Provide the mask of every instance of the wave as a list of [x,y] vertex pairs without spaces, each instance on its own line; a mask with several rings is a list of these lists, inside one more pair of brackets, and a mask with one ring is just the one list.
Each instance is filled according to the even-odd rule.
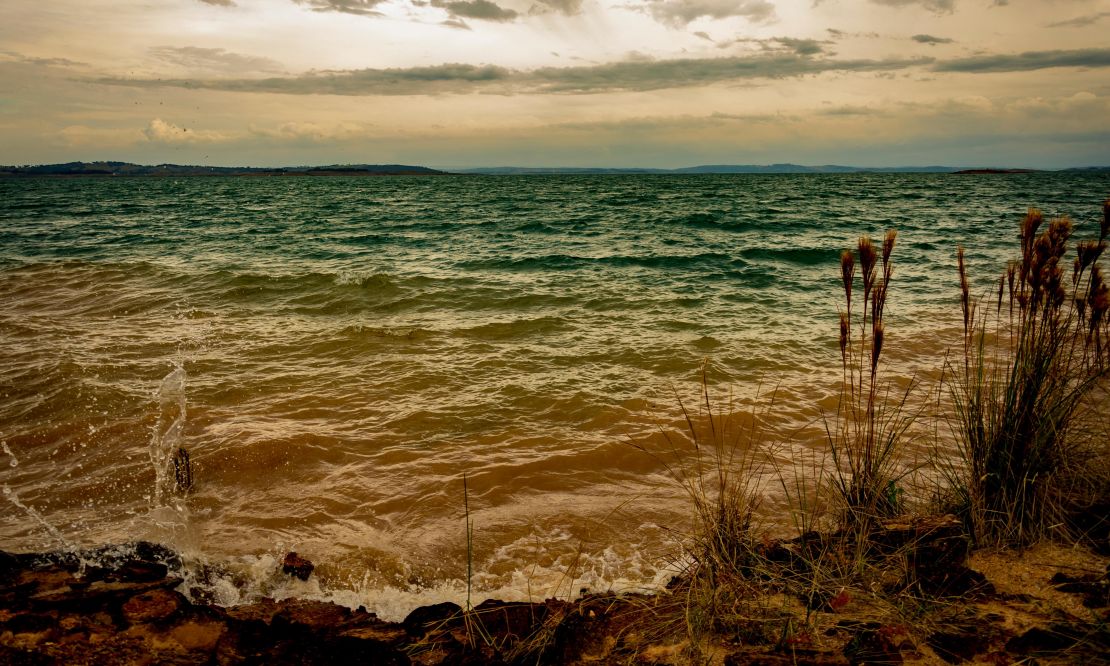
[[662,254],[585,256],[559,253],[510,258],[495,258],[458,262],[457,267],[469,270],[500,270],[523,271],[566,270],[583,269],[598,267],[637,267],[661,269],[677,269],[743,264],[743,261],[732,255],[719,252],[702,252],[693,254]]
[[780,248],[751,248],[743,250],[743,258],[755,261],[780,261],[807,266],[815,266],[825,264],[834,265],[838,259],[840,250],[831,248],[782,247]]

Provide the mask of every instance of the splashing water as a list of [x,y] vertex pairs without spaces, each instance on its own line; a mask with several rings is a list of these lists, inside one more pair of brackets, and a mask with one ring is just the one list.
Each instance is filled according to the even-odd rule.
[[156,474],[152,508],[156,510],[164,505],[163,497],[173,492],[173,454],[181,445],[186,418],[186,401],[185,390],[187,375],[183,367],[178,365],[163,378],[155,395],[159,406],[159,417],[153,429],[149,447],[150,460]]

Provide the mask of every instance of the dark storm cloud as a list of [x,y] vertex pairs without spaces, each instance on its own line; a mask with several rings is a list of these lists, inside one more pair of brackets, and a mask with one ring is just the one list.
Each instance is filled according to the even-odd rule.
[[377,16],[381,14],[373,8],[382,3],[386,0],[294,0],[296,3],[309,6],[313,11],[324,12],[332,11],[364,16]]
[[941,44],[947,44],[954,43],[954,39],[940,37],[927,34],[917,34],[910,37],[914,41],[920,43],[932,45]]
[[877,4],[895,7],[901,7],[915,5],[919,5],[925,8],[938,12],[953,12],[955,8],[955,0],[870,0],[872,3]]
[[636,60],[589,66],[565,67],[548,67],[527,71],[489,65],[449,64],[426,67],[315,72],[298,76],[257,79],[99,79],[99,83],[137,87],[171,87],[243,92],[308,95],[317,94],[367,96],[482,93],[501,94],[590,94],[610,92],[648,91],[756,79],[782,79],[837,71],[878,72],[899,70],[935,62],[930,58],[870,60],[838,60],[808,57],[789,53],[775,53],[763,55],[710,59]]
[[1049,24],[1047,27],[1084,27],[1095,23],[1106,17],[1110,17],[1110,11],[1081,16],[1066,20]]
[[1079,67],[1098,68],[1110,66],[1110,48],[1092,48],[1088,49],[1042,51],[1034,51],[1017,54],[1003,54],[972,56],[939,62],[933,67],[934,71],[945,72],[986,73],[1031,71],[1059,67]]
[[513,20],[519,15],[515,10],[503,8],[489,0],[431,0],[431,6],[446,9],[453,17],[500,22],[508,22]]

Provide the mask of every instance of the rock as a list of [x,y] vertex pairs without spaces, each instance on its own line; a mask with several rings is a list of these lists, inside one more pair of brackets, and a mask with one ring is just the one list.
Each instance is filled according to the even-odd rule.
[[169,636],[187,651],[210,653],[214,651],[219,641],[227,629],[222,622],[201,619],[188,621],[176,626],[169,632]]
[[487,635],[500,640],[511,640],[529,637],[547,617],[548,610],[545,604],[521,602],[505,602],[494,600],[487,600],[476,607],[468,614],[472,621],[476,621]]
[[114,575],[118,580],[130,582],[146,582],[159,580],[165,578],[168,573],[168,568],[164,563],[142,560],[127,560],[115,570]]
[[296,552],[290,552],[284,557],[282,568],[283,573],[293,576],[303,581],[307,581],[314,569],[314,564],[307,559],[298,556]]
[[410,636],[422,636],[429,631],[446,625],[462,621],[462,608],[458,604],[451,602],[442,603],[416,608],[403,620],[402,625]]
[[290,599],[279,603],[279,611],[272,617],[271,626],[278,628],[289,625],[295,625],[312,629],[329,630],[338,628],[347,623],[353,617],[350,609],[327,602]]
[[163,589],[157,589],[142,593],[128,599],[122,606],[122,614],[125,620],[131,624],[155,622],[163,621],[175,615],[187,601],[181,594],[174,591]]

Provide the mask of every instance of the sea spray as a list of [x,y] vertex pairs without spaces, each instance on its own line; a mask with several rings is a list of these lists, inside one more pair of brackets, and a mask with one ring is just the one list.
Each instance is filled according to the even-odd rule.
[[158,419],[153,429],[148,450],[155,473],[155,482],[152,499],[152,509],[156,510],[164,505],[163,498],[172,494],[174,479],[174,454],[181,445],[186,418],[186,389],[187,373],[181,365],[176,365],[174,369],[163,378],[155,395],[159,408]]
[[157,403],[158,417],[152,430],[148,446],[149,458],[155,473],[155,479],[151,497],[151,506],[147,519],[152,530],[150,538],[167,544],[182,553],[193,550],[195,541],[190,533],[189,508],[183,493],[178,493],[180,478],[179,469],[175,462],[179,462],[179,452],[183,451],[184,431],[187,419],[186,396],[187,373],[180,364],[175,364],[175,368],[163,378],[154,396]]

